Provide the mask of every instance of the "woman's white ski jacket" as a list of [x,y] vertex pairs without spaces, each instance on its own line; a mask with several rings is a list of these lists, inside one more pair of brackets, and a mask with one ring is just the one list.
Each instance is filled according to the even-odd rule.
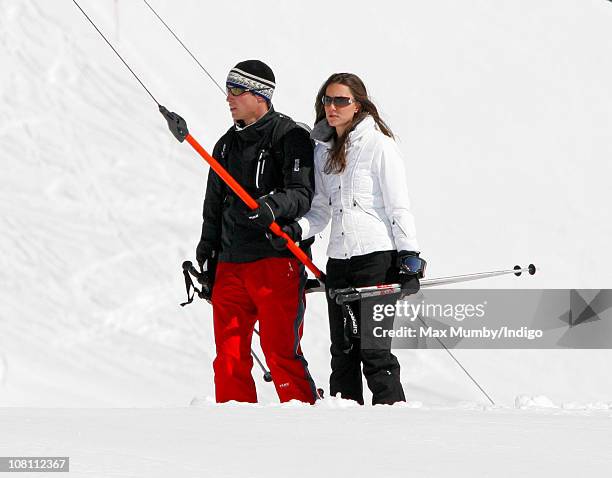
[[316,125],[311,136],[316,142],[314,154],[315,168],[315,194],[310,211],[298,221],[302,229],[302,238],[307,239],[324,230],[331,218],[331,232],[327,255],[332,258],[344,259],[377,251],[394,250],[418,251],[414,219],[409,209],[410,203],[403,159],[395,141],[379,131],[373,118],[367,115],[349,134],[346,153],[347,163],[345,170],[340,174],[327,174],[323,172],[332,141],[330,137],[331,129],[325,119]]

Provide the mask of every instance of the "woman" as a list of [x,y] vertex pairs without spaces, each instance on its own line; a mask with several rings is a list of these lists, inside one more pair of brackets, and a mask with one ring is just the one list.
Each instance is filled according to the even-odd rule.
[[[307,239],[320,232],[332,221],[326,272],[326,289],[335,289],[401,282],[405,294],[418,291],[418,277],[422,277],[425,263],[419,256],[413,217],[409,210],[409,201],[403,160],[389,128],[380,117],[376,107],[368,96],[365,85],[355,74],[339,73],[330,76],[315,97],[316,121],[311,137],[315,142],[315,195],[310,211],[297,222],[283,228],[295,240]],[[400,367],[396,357],[390,351],[390,341],[375,349],[362,349],[359,338],[346,336],[342,307],[327,295],[331,340],[331,358],[330,394],[364,403],[361,370],[362,362],[364,376],[373,395],[373,404],[391,404],[405,399],[400,379]]]

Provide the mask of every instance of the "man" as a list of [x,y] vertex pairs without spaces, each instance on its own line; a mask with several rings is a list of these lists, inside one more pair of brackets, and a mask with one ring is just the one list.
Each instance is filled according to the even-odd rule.
[[[306,278],[304,267],[290,252],[276,250],[265,235],[273,220],[283,226],[309,211],[314,191],[313,149],[308,132],[286,116],[274,111],[271,101],[275,86],[275,78],[271,69],[259,60],[248,60],[239,63],[229,72],[226,83],[227,99],[234,124],[216,144],[213,155],[258,203],[259,209],[251,212],[212,169],[209,173],[204,203],[202,235],[195,254],[201,269],[205,263],[209,274],[214,278],[212,299],[217,356],[213,362],[217,402],[237,401],[256,402],[257,396],[252,374],[251,341],[255,323],[259,322],[260,342],[279,397],[282,402],[294,399],[310,403],[317,399],[317,391],[300,348],[305,303],[304,290]],[[302,244],[307,251],[310,244]]]

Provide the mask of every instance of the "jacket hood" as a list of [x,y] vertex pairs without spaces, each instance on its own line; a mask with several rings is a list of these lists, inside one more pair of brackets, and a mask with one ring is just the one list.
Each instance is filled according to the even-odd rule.
[[[334,141],[334,137],[335,129],[328,124],[327,119],[324,119],[315,124],[310,136],[314,141],[331,146]],[[376,128],[376,124],[371,115],[366,115],[360,122],[353,126],[353,128],[349,134],[349,141],[353,141],[361,136],[366,132]]]
[[310,134],[311,139],[318,142],[325,143],[331,143],[335,132],[335,129],[328,124],[327,119],[324,118],[320,121],[314,125],[313,129]]

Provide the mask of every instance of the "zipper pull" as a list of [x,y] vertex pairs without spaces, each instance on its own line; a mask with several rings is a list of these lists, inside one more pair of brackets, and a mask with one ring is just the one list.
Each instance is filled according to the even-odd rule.
[[256,188],[259,188],[259,177],[263,172],[262,163],[262,159],[264,152],[263,148],[260,152],[257,162],[257,165],[255,179],[255,184]]

